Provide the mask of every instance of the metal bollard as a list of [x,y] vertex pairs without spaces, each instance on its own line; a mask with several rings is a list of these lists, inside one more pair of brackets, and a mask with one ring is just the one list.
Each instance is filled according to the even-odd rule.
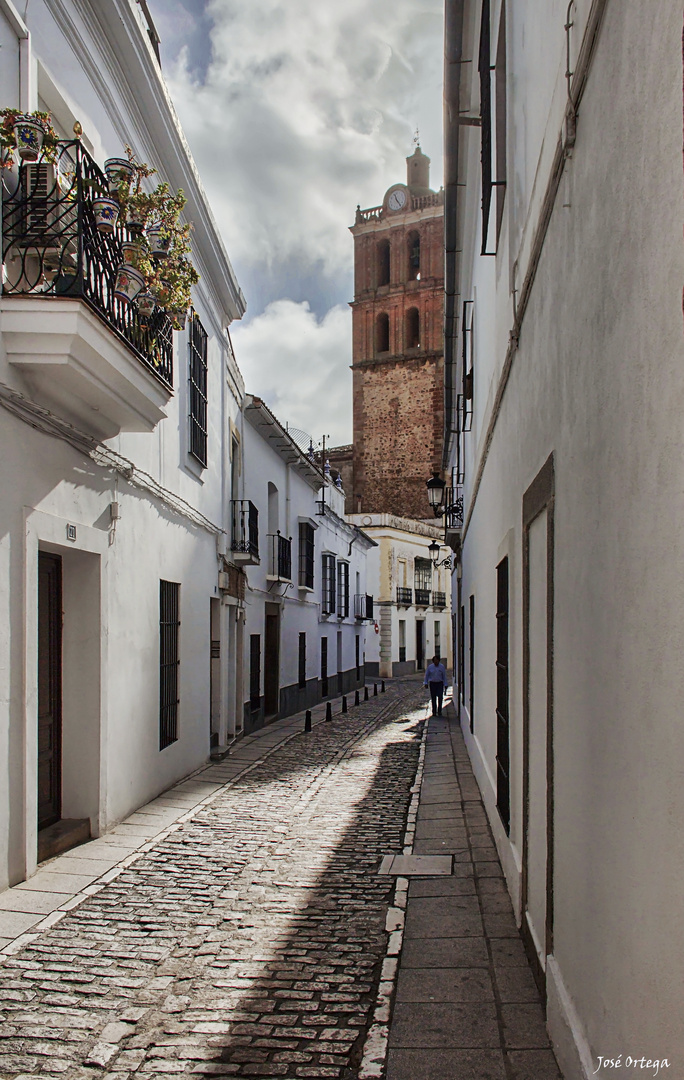
[[373,692],[374,696],[377,696],[378,694],[378,689],[377,684],[374,683],[374,688]]
[[347,704],[347,700],[346,696],[342,696],[342,702],[341,711],[343,714],[347,713],[348,709]]
[[364,685],[364,701],[368,701],[369,699],[369,694],[368,687]]
[[381,688],[381,692],[384,693],[386,692],[385,683],[385,682],[386,681],[382,680]]
[[329,700],[326,705],[326,718],[325,716],[326,721],[332,721],[332,705]]
[[306,710],[305,719],[304,732],[311,732],[312,728],[312,715],[310,710]]
[[360,696],[358,688],[355,692],[355,696],[354,705],[357,706],[360,704]]

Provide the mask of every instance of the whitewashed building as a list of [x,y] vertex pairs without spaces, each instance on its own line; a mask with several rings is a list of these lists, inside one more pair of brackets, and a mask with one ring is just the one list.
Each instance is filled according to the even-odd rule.
[[683,992],[682,729],[684,606],[684,461],[679,443],[684,392],[682,193],[682,6],[623,0],[446,0],[446,461],[455,485],[464,480],[465,506],[460,577],[453,597],[459,624],[458,661],[461,722],[525,941],[546,999],[548,1026],[565,1080],[605,1075],[619,1061],[625,1075],[677,1075],[684,1060]]
[[[374,619],[370,622],[366,655],[367,675],[386,678],[412,674],[425,669],[435,654],[439,654],[448,668],[452,665],[451,634],[451,581],[450,550],[443,545],[444,531],[443,526],[387,514],[355,514],[347,519],[360,526],[378,544],[368,555],[368,579],[374,595]],[[438,550],[430,550],[430,544],[438,545]]]
[[[68,144],[56,174],[37,172],[22,204],[21,173],[9,170],[3,177],[3,290],[0,302],[0,680],[0,889],[30,876],[39,857],[102,831],[206,760],[211,746],[237,727],[238,610],[244,582],[232,558],[232,475],[239,471],[242,383],[226,330],[245,306],[166,90],[147,23],[134,0],[57,3],[35,0],[21,17],[11,0],[0,0],[0,106],[49,110],[58,133]],[[193,222],[192,259],[202,278],[193,292],[194,311],[188,329],[174,332],[164,316],[147,335],[113,296],[107,244],[99,248],[88,231],[93,184],[101,183],[104,158],[122,155],[126,144],[164,180],[187,195],[186,219]],[[40,272],[30,280],[7,269],[22,259]],[[68,296],[60,290],[59,281],[68,260],[71,283]]]
[[375,544],[364,531],[344,519],[344,493],[335,486],[260,399],[248,394],[244,409],[245,511],[252,521],[251,541],[244,557],[246,576],[243,682],[244,688],[244,729],[246,733],[278,718],[310,707],[320,701],[364,686],[364,661],[366,626],[372,614],[372,601],[367,599],[367,555]]

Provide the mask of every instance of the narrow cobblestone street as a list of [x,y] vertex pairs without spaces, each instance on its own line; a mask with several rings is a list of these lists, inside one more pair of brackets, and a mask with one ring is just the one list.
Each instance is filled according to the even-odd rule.
[[[377,872],[383,857],[402,853],[412,788],[427,744],[426,769],[414,853],[452,853],[458,837],[444,817],[461,809],[456,783],[446,724],[437,720],[441,731],[423,740],[426,709],[423,689],[414,680],[391,683],[387,691],[345,714],[274,744],[278,727],[249,743],[238,767],[230,758],[201,772],[199,780],[222,784],[211,797],[120,871],[113,870],[69,911],[55,912],[53,924],[19,939],[0,965],[0,1076],[5,1080],[66,1078],[186,1076],[347,1077],[382,1075],[388,1033],[390,1076],[450,1080],[455,1065],[472,1077],[557,1077],[550,1049],[521,1056],[521,1070],[504,1072],[494,1002],[486,983],[489,961],[485,945],[467,939],[484,931],[474,910],[441,917],[439,903],[477,904],[468,871],[457,853],[455,875],[412,882],[393,1027],[383,1029],[382,1063],[366,1073],[365,1039],[377,1008],[380,980],[396,975],[389,932],[397,894],[408,881]],[[468,820],[481,835],[483,892],[490,895],[494,935],[517,936],[481,810],[471,802]],[[541,1013],[529,972],[520,972],[515,988],[522,991],[522,1012],[534,1010],[535,1038],[516,1045],[547,1046]],[[455,1030],[458,1046],[490,1047],[480,1057],[438,1049],[455,1045],[444,1033]],[[510,962],[526,965],[520,942],[499,942]],[[465,798],[478,799],[464,778]],[[443,810],[432,805],[444,796],[450,800]],[[456,934],[464,948],[455,960]]]

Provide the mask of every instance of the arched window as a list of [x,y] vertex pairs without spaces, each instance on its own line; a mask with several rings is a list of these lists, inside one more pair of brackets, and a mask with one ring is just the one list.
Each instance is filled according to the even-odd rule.
[[406,313],[406,349],[414,349],[420,347],[420,318],[418,309],[412,306]]
[[378,287],[390,284],[390,244],[389,240],[380,240],[376,248],[377,266],[377,271],[376,284]]
[[386,312],[378,315],[376,323],[376,353],[380,353],[389,352],[389,316]]
[[408,248],[408,280],[420,280],[420,235],[416,230],[409,233],[407,240]]

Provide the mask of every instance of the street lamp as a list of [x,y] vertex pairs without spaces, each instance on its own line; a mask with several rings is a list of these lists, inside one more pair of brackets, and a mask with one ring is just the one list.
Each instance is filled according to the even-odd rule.
[[434,569],[437,569],[441,566],[451,568],[451,560],[450,556],[445,557],[445,559],[441,561],[439,559],[441,549],[441,545],[434,541],[427,547],[430,554],[430,558]]
[[444,492],[446,485],[445,481],[439,477],[439,473],[435,470],[432,477],[427,482],[428,500],[436,518],[443,513]]

